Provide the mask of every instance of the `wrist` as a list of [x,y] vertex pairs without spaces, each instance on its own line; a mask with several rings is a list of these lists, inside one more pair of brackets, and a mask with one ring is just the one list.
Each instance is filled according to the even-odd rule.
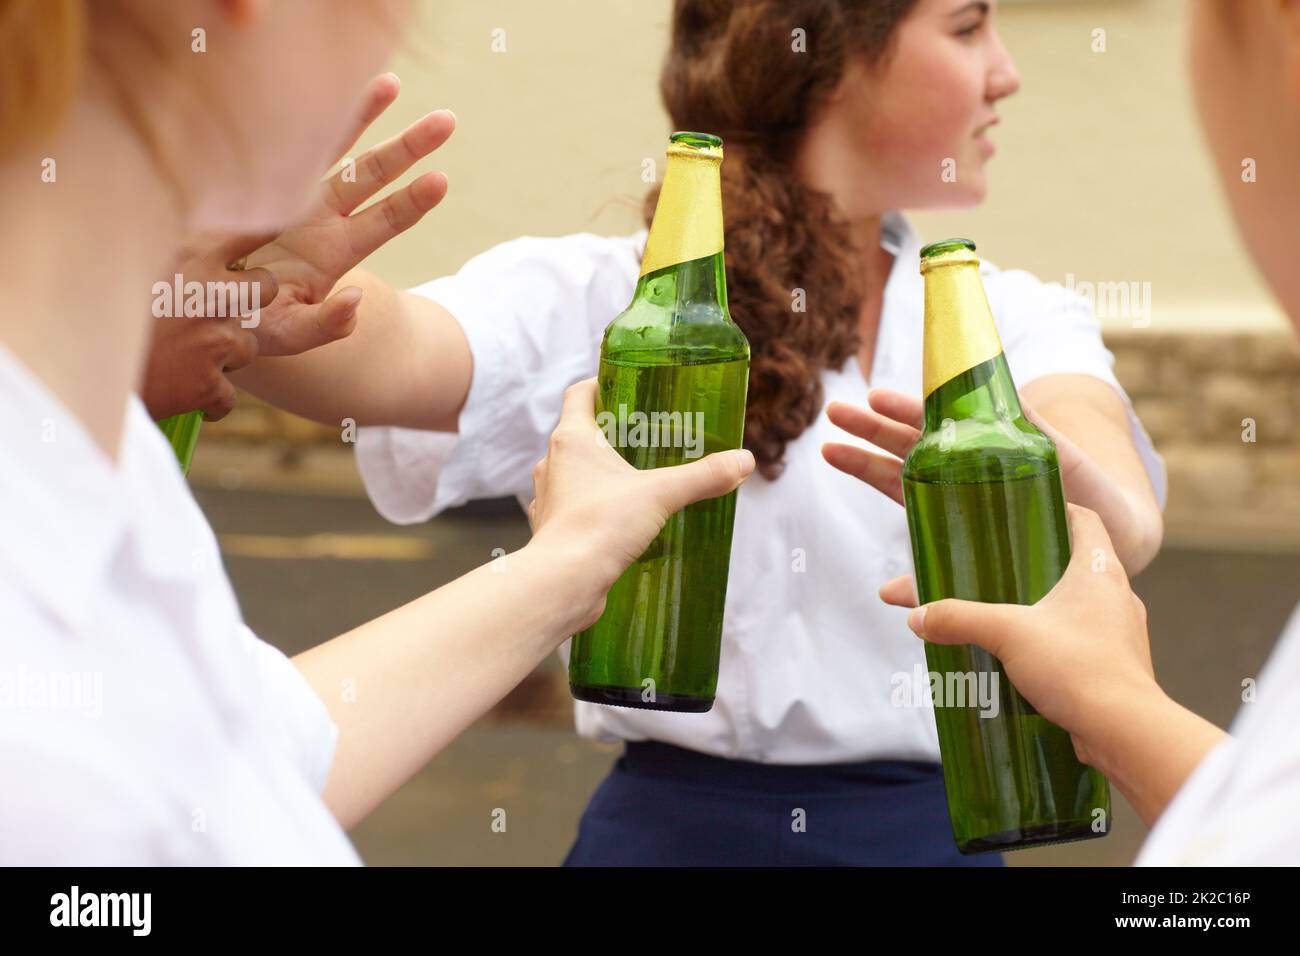
[[1125,489],[1123,496],[1128,508],[1128,522],[1129,536],[1127,554],[1124,562],[1127,573],[1131,576],[1143,570],[1154,558],[1160,549],[1163,538],[1163,516],[1153,499]]
[[603,611],[607,592],[617,578],[602,568],[587,549],[561,536],[537,535],[509,558],[519,561],[536,582],[537,591],[551,605],[550,610],[562,631],[561,640],[595,622]]
[[1131,775],[1134,754],[1141,752],[1148,736],[1158,733],[1165,726],[1173,710],[1182,708],[1165,694],[1153,678],[1147,677],[1128,684],[1112,684],[1104,699],[1092,701],[1077,724],[1079,728],[1075,735],[1084,745],[1092,765],[1109,778],[1121,783]]
[[1117,556],[1129,577],[1134,576],[1147,566],[1159,550],[1163,533],[1161,515],[1153,503],[1144,500],[1136,494],[1107,480],[1107,492],[1100,500],[1076,502],[1097,512],[1102,520]]

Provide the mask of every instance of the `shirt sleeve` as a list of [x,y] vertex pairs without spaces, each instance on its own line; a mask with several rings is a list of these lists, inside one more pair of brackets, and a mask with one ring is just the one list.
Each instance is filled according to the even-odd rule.
[[273,743],[299,771],[317,793],[323,794],[340,734],[325,704],[293,662],[280,650],[260,639],[242,622],[239,626],[245,651],[249,654],[256,672],[264,712],[274,713],[276,719],[265,721],[267,732],[274,735]]
[[1056,283],[1045,283],[1023,270],[999,271],[991,267],[984,277],[990,305],[996,318],[1010,370],[1019,388],[1041,377],[1057,374],[1086,374],[1105,382],[1114,389],[1126,409],[1132,442],[1148,474],[1158,502],[1163,511],[1167,495],[1167,477],[1164,462],[1132,407],[1131,401],[1114,373],[1114,356],[1105,345],[1093,306],[1085,297]]
[[1300,696],[1293,691],[1300,676],[1300,611],[1297,607],[1258,679],[1256,700],[1243,704],[1232,724],[1231,735],[1214,747],[1203,759],[1158,820],[1136,860],[1136,865],[1300,865],[1300,737],[1294,729],[1300,721]]
[[410,290],[440,303],[462,327],[472,352],[472,383],[455,434],[391,427],[361,428],[356,446],[358,467],[370,497],[381,514],[397,523],[419,523],[446,509],[474,499],[515,495],[525,502],[531,494],[531,474],[558,419],[564,390],[573,383],[596,374],[601,336],[606,325],[629,303],[634,289],[645,232],[613,239],[584,234],[559,238],[523,238],[504,243],[469,261],[459,272]]

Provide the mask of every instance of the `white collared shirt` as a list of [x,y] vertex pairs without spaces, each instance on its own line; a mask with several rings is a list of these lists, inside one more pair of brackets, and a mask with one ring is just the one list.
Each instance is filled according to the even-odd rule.
[[321,798],[338,733],[323,703],[284,654],[257,639],[244,625],[211,530],[186,487],[169,446],[134,395],[127,405],[118,463],[113,463],[93,444],[73,415],[13,356],[0,347],[0,643],[0,864],[72,865],[358,863],[356,853]]
[[[753,476],[740,489],[735,521],[717,699],[708,714],[675,714],[574,703],[579,733],[603,741],[653,739],[720,756],[783,764],[811,764],[876,759],[939,759],[937,736],[928,693],[894,693],[926,669],[922,644],[906,626],[906,611],[887,606],[876,596],[880,584],[912,569],[904,510],[890,499],[824,463],[819,450],[824,441],[856,442],[822,416],[786,449],[786,470],[776,482]],[[532,497],[531,467],[544,455],[567,385],[596,374],[602,331],[631,300],[646,234],[623,237],[524,238],[504,243],[471,260],[457,273],[412,290],[446,307],[465,331],[473,356],[473,380],[456,434],[394,428],[362,428],[357,447],[359,469],[377,509],[393,522],[415,523],[470,499],[514,494],[524,504]],[[1106,381],[1125,399],[1089,303],[1079,296],[1020,271],[1001,271],[984,262],[980,269],[1012,373],[1020,386],[1045,375],[1080,372]],[[884,221],[882,245],[896,255],[884,294],[871,384],[920,394],[924,284],[919,272],[919,241],[902,215],[890,214]],[[839,370],[822,372],[825,399],[865,405],[868,387],[855,359]],[[1165,477],[1162,463],[1130,408],[1133,438],[1163,504]]]
[[1150,833],[1135,862],[1138,866],[1199,865],[1300,865],[1300,690],[1300,610],[1297,606],[1256,682],[1255,695],[1242,705],[1229,729],[1230,736],[1212,749],[1183,784]]

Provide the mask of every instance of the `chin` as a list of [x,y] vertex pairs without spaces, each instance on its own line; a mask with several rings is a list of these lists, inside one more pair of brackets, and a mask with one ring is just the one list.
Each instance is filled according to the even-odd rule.
[[958,208],[970,208],[982,204],[987,194],[987,183],[981,173],[978,182],[969,183],[958,198],[957,204]]
[[914,201],[899,204],[899,208],[919,210],[958,210],[976,207],[984,201],[987,191],[987,183],[981,172],[977,177],[945,185],[939,189],[931,189]]

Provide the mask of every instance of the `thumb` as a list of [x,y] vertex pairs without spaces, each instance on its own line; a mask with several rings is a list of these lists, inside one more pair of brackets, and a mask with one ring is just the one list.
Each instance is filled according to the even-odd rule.
[[672,467],[650,470],[647,474],[652,475],[658,484],[658,500],[670,515],[694,502],[723,495],[737,488],[755,468],[755,457],[746,448],[712,453],[697,461]]
[[278,281],[273,273],[263,268],[253,268],[247,270],[228,272],[227,276],[230,281],[245,282],[256,286],[257,293],[256,300],[258,308],[265,308],[271,304],[278,294]]
[[269,322],[263,327],[261,353],[265,356],[288,356],[300,354],[350,335],[356,325],[357,312],[362,296],[362,289],[350,286],[334,294],[318,305],[291,308],[277,316],[273,322]]
[[1014,632],[1020,616],[1032,609],[1018,605],[987,603],[955,599],[945,599],[919,607],[909,615],[908,626],[919,636],[932,643],[948,645],[974,644],[998,657]]

